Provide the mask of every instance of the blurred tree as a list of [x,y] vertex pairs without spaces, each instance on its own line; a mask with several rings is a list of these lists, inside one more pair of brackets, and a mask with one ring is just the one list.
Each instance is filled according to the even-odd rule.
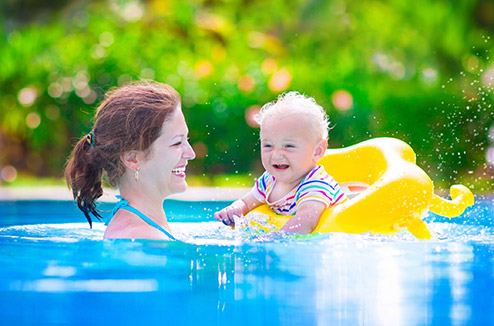
[[60,1],[8,0],[1,4],[0,75],[0,166],[11,165],[19,171],[39,175],[59,175],[73,143],[90,130],[95,109],[108,89],[136,79],[153,79],[171,84],[182,94],[184,109],[190,125],[190,137],[199,157],[190,165],[194,172],[202,174],[261,172],[258,150],[258,130],[248,124],[257,107],[273,100],[283,91],[297,90],[315,98],[329,112],[334,128],[330,133],[330,146],[346,146],[370,137],[394,136],[409,142],[419,155],[419,164],[439,179],[452,176],[454,181],[485,166],[488,141],[488,130],[494,121],[491,104],[493,99],[494,67],[490,56],[494,18],[491,2],[486,0],[430,1],[375,0],[360,2],[348,0],[270,1],[245,0],[187,1],[136,0]]

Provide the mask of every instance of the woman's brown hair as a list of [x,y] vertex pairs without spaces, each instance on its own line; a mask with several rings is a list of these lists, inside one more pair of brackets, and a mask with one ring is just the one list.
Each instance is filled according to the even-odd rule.
[[103,195],[102,182],[102,177],[105,172],[110,186],[117,186],[119,178],[123,175],[125,168],[120,158],[121,154],[131,150],[147,151],[150,146],[160,135],[163,123],[171,112],[177,108],[180,102],[180,95],[171,86],[155,82],[140,82],[118,88],[107,93],[104,100],[97,109],[93,130],[88,135],[81,138],[75,146],[68,160],[65,170],[65,177],[68,185],[71,189],[78,206],[86,217],[92,228],[91,214],[101,220],[101,216],[96,208],[95,201]]

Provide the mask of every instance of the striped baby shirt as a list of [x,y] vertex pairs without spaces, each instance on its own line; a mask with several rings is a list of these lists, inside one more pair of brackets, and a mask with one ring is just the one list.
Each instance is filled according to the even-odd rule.
[[268,204],[273,211],[281,215],[295,215],[299,204],[305,201],[312,200],[323,202],[328,207],[342,203],[348,199],[341,189],[338,183],[325,170],[323,166],[317,166],[311,170],[298,186],[282,198],[274,202],[269,202],[268,198],[274,186],[276,181],[274,177],[266,171],[261,176],[257,181],[251,191],[255,198],[259,201]]

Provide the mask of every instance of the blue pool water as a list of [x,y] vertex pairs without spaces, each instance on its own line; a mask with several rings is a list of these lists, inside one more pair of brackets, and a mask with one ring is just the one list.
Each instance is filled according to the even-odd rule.
[[[489,325],[494,325],[494,204],[492,199],[481,199],[460,218],[451,220],[430,214],[426,219],[439,236],[440,240],[418,241],[406,232],[389,237],[370,235],[328,234],[305,237],[274,238],[259,234],[232,230],[213,220],[212,213],[228,202],[194,202],[166,201],[165,206],[173,230],[184,242],[102,240],[104,225],[97,223],[92,231],[72,202],[58,201],[0,201],[0,325],[169,325]],[[111,209],[111,204],[104,204],[102,209]]]

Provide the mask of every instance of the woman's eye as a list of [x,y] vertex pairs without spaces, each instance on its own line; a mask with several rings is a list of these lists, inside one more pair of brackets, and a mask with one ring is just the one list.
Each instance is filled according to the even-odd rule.
[[190,138],[186,137],[188,138],[182,138],[182,140],[178,141],[177,142],[172,144],[172,146],[180,146],[184,144],[184,143],[188,143]]

